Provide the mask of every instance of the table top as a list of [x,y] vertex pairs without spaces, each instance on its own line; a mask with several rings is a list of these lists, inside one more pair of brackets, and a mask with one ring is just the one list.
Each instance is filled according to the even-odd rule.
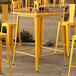
[[67,12],[58,12],[54,11],[44,12],[33,12],[35,13],[31,12],[17,11],[19,12],[13,12],[11,13],[16,14],[20,16],[33,17],[38,16],[45,17],[58,16],[63,14],[67,14]]

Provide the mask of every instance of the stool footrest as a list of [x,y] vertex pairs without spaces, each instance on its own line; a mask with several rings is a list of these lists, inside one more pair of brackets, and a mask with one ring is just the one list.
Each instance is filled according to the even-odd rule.
[[76,66],[72,65],[71,66],[71,67],[75,67],[76,69]]
[[59,52],[57,53],[51,53],[42,55],[39,57],[44,56],[54,55],[63,53],[64,52]]
[[3,61],[8,62],[8,60],[2,59]]
[[15,51],[27,50],[34,49],[36,47],[32,47],[30,48],[19,49]]
[[55,50],[58,51],[63,52],[65,51],[61,50],[51,48],[40,46],[40,47],[51,50]]
[[9,62],[5,62],[7,63],[1,63],[4,65],[5,64],[9,64]]
[[18,51],[16,51],[17,53],[24,54],[30,56],[35,57],[35,55],[30,54]]

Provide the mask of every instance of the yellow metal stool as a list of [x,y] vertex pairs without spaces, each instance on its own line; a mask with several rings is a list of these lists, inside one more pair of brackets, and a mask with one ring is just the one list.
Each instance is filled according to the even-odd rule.
[[11,46],[11,50],[13,54],[13,42],[14,32],[14,28],[16,25],[16,23],[14,22],[8,22],[8,5],[7,4],[3,4],[2,7],[3,19],[2,25],[1,28],[1,32],[3,32],[3,27],[6,27],[7,31],[7,35],[8,35]]
[[76,66],[73,65],[76,65],[76,63],[72,63],[73,51],[74,45],[76,41],[76,36],[75,34],[72,38],[72,44],[71,49],[71,53],[69,65],[69,69],[68,76],[70,76],[70,73],[71,67],[76,67]]
[[[64,43],[65,47],[64,49],[66,50],[66,45],[67,47],[67,54],[69,57],[69,53],[70,41],[70,27],[74,27],[75,34],[76,34],[76,30],[74,18],[75,10],[75,4],[69,4],[69,21],[63,21],[62,24],[63,28],[64,26],[64,31],[65,43],[64,41],[65,45]],[[58,27],[57,38],[56,43],[56,47],[57,49],[57,45],[61,43],[58,43],[58,40],[59,32],[61,25],[59,21]],[[55,52],[56,54],[56,51]]]
[[[3,33],[0,32],[0,74],[2,71],[1,72],[2,66],[2,60],[8,62],[3,64],[9,64],[10,76],[12,76],[11,68],[10,57],[10,53],[9,49],[10,51],[9,46],[9,36],[8,38],[7,34]],[[7,50],[7,55],[8,61],[4,59],[2,59],[2,38],[5,38],[6,42]]]

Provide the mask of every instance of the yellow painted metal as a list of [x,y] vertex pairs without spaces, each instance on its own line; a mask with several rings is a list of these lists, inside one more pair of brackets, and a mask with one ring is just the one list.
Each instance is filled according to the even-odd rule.
[[33,47],[31,48],[19,49],[17,51],[25,50],[34,49],[36,47]]
[[60,15],[60,22],[61,28],[62,40],[64,53],[64,57],[65,65],[67,65],[66,58],[66,52],[64,42],[64,37],[63,32],[62,21],[62,15]]
[[76,66],[72,66],[74,65],[70,66],[76,68]]
[[[7,31],[7,35],[8,35],[11,46],[11,50],[13,54],[13,42],[14,32],[14,28],[16,25],[16,23],[14,22],[10,22],[12,23],[8,22],[8,5],[6,4],[4,4],[0,6],[2,6],[3,19],[2,25],[1,28],[1,32],[3,32],[3,27],[6,27]],[[9,30],[8,31],[8,29],[9,29]]]
[[59,4],[61,5],[59,6],[64,6],[65,4],[65,0],[60,0]]
[[76,37],[74,35],[72,38],[72,42],[71,53],[70,59],[69,66],[68,76],[70,76],[70,72],[72,64],[72,60],[73,54],[74,43],[76,39]]
[[25,7],[27,10],[28,5],[27,7],[27,0],[25,2]]
[[41,5],[41,1],[43,0],[39,0],[39,4]]
[[1,72],[2,66],[2,50],[1,52],[2,48],[1,49],[2,45],[1,47],[2,42],[0,37],[0,74],[2,71]]
[[50,5],[50,4],[49,0],[44,0],[44,6]]
[[51,48],[45,47],[41,47],[43,48],[51,50],[54,50],[63,52],[63,50],[60,50]]
[[58,25],[58,28],[56,40],[56,47],[55,54],[57,50],[58,40],[59,35],[60,25]]
[[11,7],[11,11],[13,11],[17,10],[24,7],[23,6],[22,0],[12,0]]
[[8,60],[2,59],[3,61],[8,62]]
[[72,63],[72,65],[76,65],[76,63]]
[[10,62],[5,62],[7,63],[2,63],[4,66],[4,64],[8,64]]
[[55,7],[56,3],[56,0],[53,0],[53,4]]
[[14,50],[13,55],[13,59],[12,64],[14,64],[15,56],[16,46],[17,36],[19,24],[18,25],[19,21],[19,16],[17,16],[17,21],[16,30],[15,41]]
[[[67,4],[67,0],[59,0],[59,4],[60,8],[61,6],[65,6]],[[55,8],[56,2],[57,0],[53,0],[53,5]]]
[[[43,28],[44,18],[42,16],[40,19],[40,46],[43,46]],[[40,59],[42,59],[42,58],[43,50],[42,52],[43,48],[44,47],[40,47],[40,55],[41,55]]]
[[[2,4],[2,7],[3,19],[4,22],[8,22],[8,5],[4,4],[3,6]],[[5,11],[6,11],[6,12],[5,13]]]
[[64,50],[63,52],[51,53],[42,55],[39,57],[44,56],[54,55],[57,54],[55,55],[59,54],[64,53]]
[[55,54],[57,51],[57,47],[59,34],[60,27],[61,25],[61,29],[62,39],[63,47],[64,53],[64,57],[65,65],[67,65],[66,60],[66,52],[65,47],[64,38],[62,37],[64,37],[63,33],[62,22],[62,16],[60,16],[60,25],[58,25],[58,28],[56,41],[56,47]]
[[27,10],[28,7],[30,7],[30,0],[25,0],[25,9]]
[[[38,71],[38,63],[39,63],[39,57],[42,58],[42,56],[44,56],[44,55],[42,55],[42,52],[44,52],[42,51],[42,48],[45,48],[43,47],[43,23],[45,22],[43,21],[44,17],[54,17],[54,16],[59,16],[60,17],[60,22],[62,22],[62,20],[61,20],[61,14],[65,14],[65,12],[55,12],[53,11],[53,12],[43,12],[43,13],[41,13],[39,12],[39,13],[31,13],[30,11],[28,14],[27,12],[13,12],[14,14],[17,14],[17,26],[16,26],[15,46],[14,47],[13,61],[12,61],[12,64],[14,64],[14,59],[15,59],[15,53],[20,53],[21,54],[22,53],[22,54],[26,54],[29,55],[29,54],[23,52],[20,52],[21,50],[24,50],[24,49],[20,49],[19,51],[18,50],[16,50],[16,44],[17,44],[16,41],[17,39],[18,28],[19,28],[19,16],[24,16],[24,17],[32,17],[35,18],[35,63],[36,63],[36,71]],[[64,53],[65,63],[66,64],[66,58],[65,57],[67,57],[65,56],[65,52],[64,51],[58,50],[58,52],[56,54]],[[39,49],[40,49],[40,56],[39,56]],[[52,54],[48,54],[48,55],[52,55]],[[53,56],[55,53],[53,53]],[[62,33],[63,33],[63,30]],[[26,49],[25,49],[26,50]],[[51,49],[50,49],[51,50]],[[55,49],[54,50],[55,50]],[[31,56],[31,55],[30,55]],[[46,56],[47,56],[47,55]]]
[[35,19],[35,51],[36,59],[35,57],[36,69],[36,73],[38,71],[38,67],[39,59],[39,39],[40,41],[39,36],[39,29],[40,31],[39,26],[39,16],[36,16]]
[[35,57],[35,55],[30,54],[22,52],[17,51],[15,52],[22,54],[20,53],[30,56]]
[[34,8],[38,10],[39,10],[39,1],[34,1]]
[[[20,45],[20,49],[22,49],[21,41],[21,37],[20,32],[19,25],[18,23],[18,33]],[[21,56],[23,56],[23,54],[21,52]],[[19,23],[19,19],[18,22]],[[20,51],[22,52],[22,50]],[[16,40],[17,40],[17,39],[16,38]]]
[[[0,72],[1,74],[2,64],[2,60],[8,62],[9,66],[10,74],[10,76],[12,76],[11,66],[10,59],[10,54],[9,41],[9,36],[8,38],[7,34],[3,33],[0,32]],[[7,50],[7,55],[8,61],[3,59],[2,58],[2,38],[5,38],[6,42]]]
[[[67,50],[67,54],[69,57],[69,53],[70,41],[70,27],[73,26],[74,27],[75,35],[76,33],[75,29],[76,29],[74,20],[75,8],[75,4],[69,4],[69,21],[64,21],[62,22],[62,26],[66,27],[65,28],[65,32],[66,31],[64,34],[66,33],[66,37],[64,41],[66,41],[66,42]],[[60,29],[61,25],[59,21],[59,25],[58,30]],[[58,32],[57,35],[57,40],[59,35],[59,30]],[[66,47],[64,47],[65,51],[66,49],[65,50]],[[58,44],[57,42],[56,45]],[[57,47],[56,46],[56,48],[57,48]]]

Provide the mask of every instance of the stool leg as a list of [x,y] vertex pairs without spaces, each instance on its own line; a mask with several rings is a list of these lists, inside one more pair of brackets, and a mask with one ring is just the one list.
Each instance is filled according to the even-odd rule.
[[1,74],[2,64],[2,39],[0,37],[0,72]]
[[65,65],[67,65],[66,58],[66,50],[64,48],[65,48],[64,41],[63,29],[62,24],[62,15],[60,15],[60,21],[61,29],[62,41],[63,44],[64,56]]
[[[22,47],[21,42],[21,38],[19,26],[18,24],[18,32],[19,38],[20,46],[21,52],[22,52]],[[24,55],[21,53],[21,57],[22,56]]]
[[14,64],[15,56],[16,47],[17,39],[18,28],[19,22],[19,16],[17,16],[17,21],[16,30],[15,41],[14,50],[13,55],[13,59],[12,64]]
[[10,39],[8,37],[6,40],[7,52],[8,62],[9,64],[10,76],[12,76],[11,66],[10,59],[10,51],[9,46],[10,48],[9,44],[10,44],[8,40]]
[[66,27],[66,39],[67,51],[67,55],[69,56],[70,55],[69,52],[70,42],[69,44],[70,40],[70,36],[69,38],[70,34],[69,31],[70,33],[70,26],[68,24]]
[[11,49],[13,55],[13,45],[14,33],[14,27],[12,27],[11,30]]
[[69,66],[68,76],[70,76],[71,65],[72,61],[73,53],[74,43],[74,39],[72,37],[72,42],[71,53],[70,59]]
[[58,25],[58,28],[56,40],[56,47],[55,54],[56,54],[58,42],[59,33],[60,27],[60,25]]
[[42,59],[43,49],[43,18],[40,18],[40,59]]
[[64,26],[64,45],[65,43],[64,49],[66,53],[66,26]]
[[[7,36],[9,40],[9,50],[10,48],[10,44],[11,42],[10,37],[11,39],[10,35],[11,29],[10,31],[10,26],[8,24],[7,29]],[[6,41],[7,41],[7,40],[6,39]]]
[[74,23],[74,30],[76,36],[76,28]]
[[3,26],[1,26],[1,32],[3,32]]

